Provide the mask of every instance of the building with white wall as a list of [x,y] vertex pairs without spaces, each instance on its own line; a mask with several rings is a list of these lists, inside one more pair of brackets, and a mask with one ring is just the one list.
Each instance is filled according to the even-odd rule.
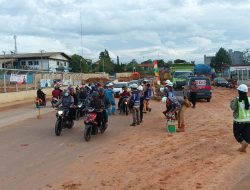
[[15,54],[0,56],[0,61],[2,68],[11,68],[20,69],[35,70],[54,71],[66,71],[66,72],[70,70],[69,66],[70,56],[62,52],[47,52],[43,53],[33,53]]

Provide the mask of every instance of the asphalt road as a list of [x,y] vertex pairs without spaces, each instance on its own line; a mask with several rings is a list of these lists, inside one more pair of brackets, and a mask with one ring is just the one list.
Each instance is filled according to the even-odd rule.
[[[70,164],[80,157],[90,157],[95,155],[95,151],[101,150],[102,147],[112,142],[113,138],[110,137],[118,137],[124,130],[128,130],[128,125],[130,124],[131,116],[122,116],[118,115],[114,116],[110,120],[110,126],[104,134],[94,136],[90,142],[85,142],[83,138],[83,128],[84,124],[82,120],[77,121],[72,129],[65,129],[60,137],[57,137],[54,133],[54,126],[56,119],[56,110],[44,115],[43,114],[41,119],[36,119],[36,109],[30,105],[19,109],[1,112],[1,126],[5,126],[5,127],[0,128],[0,190],[44,189],[49,186],[48,184],[52,183],[60,178],[62,173],[67,170]],[[31,115],[31,119],[27,119],[22,121],[17,121],[22,117]],[[48,107],[45,111],[51,111]],[[6,126],[6,125],[10,123],[12,125]]]

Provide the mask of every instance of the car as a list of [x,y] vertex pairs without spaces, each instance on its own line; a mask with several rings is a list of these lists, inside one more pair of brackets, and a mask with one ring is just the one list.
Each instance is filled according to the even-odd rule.
[[214,80],[214,85],[220,87],[218,86],[222,87],[226,87],[226,88],[230,87],[230,83],[224,78],[220,77],[216,78]]
[[131,87],[132,84],[136,84],[139,85],[139,81],[137,80],[133,80],[128,83],[128,87]]
[[209,78],[208,77],[198,76],[196,77],[190,77],[188,78],[184,87],[183,93],[184,97],[185,97],[189,98],[191,85],[194,82],[196,82],[197,88],[198,88],[196,98],[199,99],[204,99],[208,101],[206,102],[210,102],[210,101],[212,97],[212,93],[211,82]]
[[119,82],[115,83],[113,87],[114,95],[116,97],[120,97],[120,93],[122,93],[123,89],[121,89],[125,86],[129,87],[128,86],[128,82]]

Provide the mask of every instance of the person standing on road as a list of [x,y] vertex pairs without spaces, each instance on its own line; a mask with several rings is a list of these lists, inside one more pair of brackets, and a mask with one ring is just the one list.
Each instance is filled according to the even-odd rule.
[[115,115],[116,111],[116,105],[114,97],[113,84],[114,83],[108,83],[106,86],[109,88],[105,90],[105,94],[109,100],[109,101],[111,104],[111,111],[109,107],[108,111],[109,116],[110,115],[112,115],[110,114]]
[[148,112],[147,111],[151,112],[151,108],[149,108],[149,102],[151,98],[152,94],[152,90],[151,90],[149,82],[148,84],[147,82],[146,87],[144,93],[144,113]]
[[184,114],[187,108],[191,107],[191,104],[186,97],[182,98],[177,97],[177,99],[181,106],[177,114],[178,127],[176,131],[177,132],[184,132],[185,130]]
[[196,104],[197,89],[197,85],[195,81],[193,81],[190,87],[189,102],[190,100],[192,104],[192,108],[195,108]]
[[138,86],[137,84],[132,84],[131,86],[132,94],[130,100],[130,104],[133,110],[133,121],[131,125],[131,126],[135,126],[140,124],[139,112],[140,104],[140,93],[138,89],[137,90]]
[[140,85],[138,88],[138,89],[140,92],[140,108],[139,106],[140,114],[140,121],[142,124],[143,120],[143,116],[144,102],[144,96],[143,87]]
[[233,132],[235,139],[239,142],[241,146],[238,150],[241,152],[246,152],[247,147],[250,142],[250,104],[249,106],[250,99],[247,95],[248,91],[248,87],[244,84],[240,84],[237,89],[238,91],[239,97],[237,97],[233,100],[231,102],[231,108],[233,111],[234,120],[233,127]]

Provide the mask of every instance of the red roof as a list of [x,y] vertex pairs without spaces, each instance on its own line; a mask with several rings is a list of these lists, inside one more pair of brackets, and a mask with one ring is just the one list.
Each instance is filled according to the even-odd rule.
[[144,67],[153,67],[153,64],[151,63],[142,63],[144,64],[140,64],[137,66]]

